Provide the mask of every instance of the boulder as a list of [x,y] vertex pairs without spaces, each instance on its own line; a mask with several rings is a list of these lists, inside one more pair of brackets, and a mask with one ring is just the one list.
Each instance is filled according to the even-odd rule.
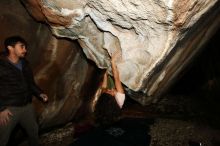
[[176,80],[181,72],[191,61],[194,57],[215,32],[219,27],[220,15],[220,1],[216,0],[154,0],[150,1],[142,0],[98,0],[61,0],[21,0],[33,17],[40,21],[46,22],[55,36],[69,38],[73,40],[77,40],[88,59],[93,60],[98,67],[108,69],[111,74],[110,61],[111,54],[117,51],[120,55],[117,60],[117,65],[119,69],[120,77],[127,90],[127,94],[132,98],[144,105],[152,102],[165,93]]

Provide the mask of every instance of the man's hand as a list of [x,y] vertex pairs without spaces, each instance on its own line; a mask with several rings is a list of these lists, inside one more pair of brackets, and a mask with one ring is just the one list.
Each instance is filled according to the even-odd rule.
[[40,93],[40,97],[44,100],[42,101],[46,102],[48,101],[48,96],[46,94],[42,93],[41,95]]
[[2,126],[7,125],[8,121],[9,123],[10,117],[11,116],[13,115],[10,111],[9,109],[6,109],[0,112],[0,126],[4,125]]

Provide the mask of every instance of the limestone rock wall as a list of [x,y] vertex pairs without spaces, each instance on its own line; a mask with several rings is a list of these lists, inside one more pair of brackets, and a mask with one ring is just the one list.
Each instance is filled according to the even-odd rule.
[[172,84],[178,76],[178,75],[213,34],[219,26],[219,15],[220,5],[218,0],[148,0],[97,0],[43,0],[21,0],[29,11],[37,20],[45,22],[49,24],[52,31],[56,36],[69,38],[78,41],[87,57],[95,62],[98,67],[107,69],[111,72],[109,59],[112,53],[116,51],[120,52],[120,58],[118,58],[117,65],[119,69],[121,80],[126,87],[130,96],[143,104],[150,102],[157,96],[165,92]]

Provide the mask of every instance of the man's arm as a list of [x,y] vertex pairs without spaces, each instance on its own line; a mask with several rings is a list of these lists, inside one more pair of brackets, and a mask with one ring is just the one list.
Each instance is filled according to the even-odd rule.
[[43,92],[38,86],[35,82],[34,78],[33,77],[32,75],[31,87],[32,91],[35,96],[40,98],[41,99],[45,102],[49,101],[48,100],[48,96],[45,94]]
[[[3,62],[0,58],[0,71],[1,69],[0,74],[0,79],[6,78],[5,77],[4,75],[5,75],[4,71],[4,67],[2,66]],[[0,112],[4,111],[4,110],[8,107],[4,106],[3,101],[1,96],[0,98]],[[3,81],[1,80],[0,80],[1,83]],[[1,92],[3,92],[2,89]],[[0,56],[1,58],[1,54]]]
[[33,94],[34,95],[40,99],[41,99],[45,102],[49,101],[48,100],[48,99],[47,95],[43,93],[43,92],[40,88],[36,83],[34,79],[33,73],[31,68],[30,67],[28,63],[27,66],[27,70],[28,78],[31,89],[31,90]]
[[118,52],[115,52],[112,56],[111,61],[113,76],[114,78],[116,91],[115,96],[116,101],[120,108],[122,108],[125,100],[125,96],[124,91],[122,84],[120,80],[120,78],[119,74],[118,69],[115,62],[117,56],[119,55]]
[[113,75],[115,84],[116,91],[120,93],[124,93],[124,90],[122,84],[120,80],[118,69],[115,63],[115,60],[118,54],[117,53],[116,51],[112,56],[111,61]]
[[36,85],[35,81],[33,81],[31,86],[32,90],[32,91],[36,97],[40,98],[41,99],[45,102],[49,101],[48,100],[48,96],[42,92],[42,90]]
[[107,87],[107,70],[104,75],[104,76],[102,83],[102,87],[101,85],[102,89],[106,89]]

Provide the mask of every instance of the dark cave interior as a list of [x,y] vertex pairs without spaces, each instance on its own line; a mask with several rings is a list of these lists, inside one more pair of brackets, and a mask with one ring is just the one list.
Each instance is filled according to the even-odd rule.
[[[162,97],[160,101],[151,105],[145,106],[141,106],[136,102],[129,98],[128,99],[125,104],[125,108],[123,112],[125,116],[130,117],[145,117],[154,119],[159,118],[170,118],[177,119],[179,118],[184,120],[187,119],[193,120],[195,119],[206,123],[210,125],[216,129],[220,129],[220,105],[219,107],[220,101],[220,28],[208,43],[207,43],[201,51],[180,75],[178,80],[173,85],[166,94]],[[19,26],[26,26],[21,24],[17,27],[11,27],[14,29],[4,30],[1,38],[3,41],[3,37],[13,32],[17,31],[23,35],[27,33],[23,30],[27,29],[33,31],[38,30],[32,28],[36,24],[27,23],[24,20],[24,24],[28,24],[28,27],[24,28]],[[37,47],[43,48],[44,42],[39,40],[35,41],[37,37],[33,36],[32,34],[36,34],[34,31],[33,33],[29,33],[26,36],[33,45]],[[75,120],[80,123],[87,115],[86,111],[83,106],[78,111],[75,117]],[[39,62],[36,61],[40,51],[39,50],[31,54],[33,55],[29,58],[33,58],[33,67]],[[91,88],[91,83],[88,80],[84,88]],[[99,74],[95,73],[91,74],[97,79],[99,78]],[[7,27],[8,23],[2,23],[2,26]],[[45,33],[46,35],[48,30],[44,30]],[[42,42],[39,46],[38,42]],[[93,66],[95,64],[90,62]],[[90,100],[86,98],[85,101]],[[10,21],[10,18],[6,19]],[[33,23],[37,23],[34,20]],[[94,85],[92,88],[96,88]],[[87,93],[85,94],[92,95]]]
[[220,86],[220,67],[219,69],[220,63],[220,52],[219,47],[220,49],[220,42],[219,44],[220,38],[220,30],[218,30],[214,36],[212,38],[198,54],[189,66],[185,69],[180,78],[176,83],[170,90],[171,93],[176,94],[191,94],[197,92],[201,92],[213,94],[210,96],[217,97],[218,97],[220,90],[219,92]]

